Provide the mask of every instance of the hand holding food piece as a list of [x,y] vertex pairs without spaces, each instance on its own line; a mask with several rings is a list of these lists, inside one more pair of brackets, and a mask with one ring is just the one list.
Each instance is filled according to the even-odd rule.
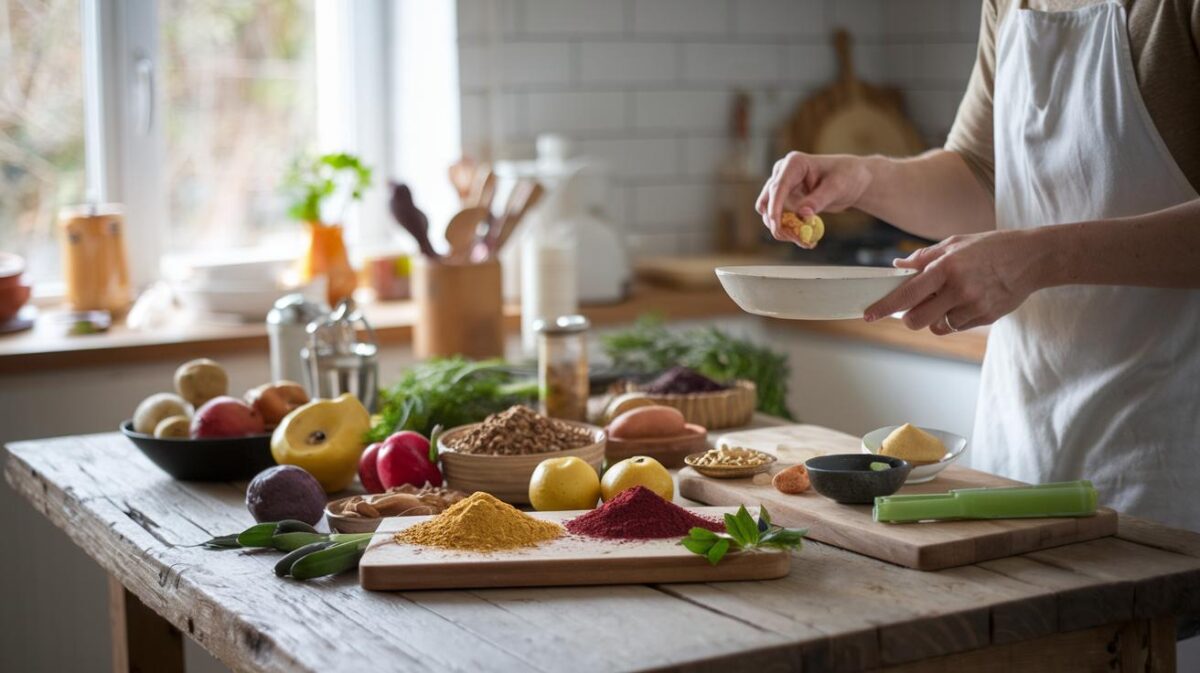
[[176,391],[185,399],[195,407],[199,407],[209,400],[228,393],[228,376],[224,369],[213,360],[203,358],[186,362],[176,370],[174,380]]
[[636,408],[623,413],[612,421],[607,428],[609,436],[618,439],[640,439],[677,437],[687,432],[685,418],[680,411],[672,407],[655,405]]
[[260,385],[247,391],[244,397],[246,402],[253,406],[262,417],[267,429],[272,429],[278,425],[284,416],[300,406],[309,402],[309,397],[304,387],[297,383],[285,380]]
[[782,223],[784,227],[791,229],[799,241],[800,246],[807,249],[815,248],[817,244],[823,236],[825,231],[823,220],[818,215],[813,214],[802,219],[795,213],[788,211],[783,213]]
[[249,435],[263,433],[265,430],[261,416],[249,405],[239,399],[228,396],[219,396],[208,401],[196,411],[191,423],[191,437],[196,438],[212,438],[241,437]]
[[153,434],[158,424],[163,420],[172,416],[190,416],[191,406],[180,396],[170,393],[156,393],[144,399],[138,406],[133,415],[133,431],[144,434]]
[[295,465],[303,468],[313,475],[328,493],[342,490],[354,479],[365,442],[364,438],[370,427],[370,415],[357,398],[350,394],[344,394],[333,400],[318,399],[301,406],[287,415],[273,433],[271,441],[272,454],[277,463]]

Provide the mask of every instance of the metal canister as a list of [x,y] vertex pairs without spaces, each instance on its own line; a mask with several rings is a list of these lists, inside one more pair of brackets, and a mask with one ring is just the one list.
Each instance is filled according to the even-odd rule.
[[567,315],[548,320],[538,320],[533,323],[533,328],[538,338],[538,363],[539,397],[543,413],[553,418],[583,422],[587,420],[587,406],[589,390],[589,371],[586,344],[590,322],[583,315]]
[[[369,411],[374,411],[378,385],[378,348],[373,330],[352,299],[343,299],[329,315],[311,322],[307,327],[307,345],[302,351],[305,367],[305,385],[313,397],[330,398],[346,393],[354,394]],[[365,336],[365,340],[359,340],[359,331]]]
[[[277,300],[266,318],[267,331],[269,340],[271,373],[273,380],[289,380],[306,385],[305,375],[306,367],[302,352],[308,343],[307,325],[328,314],[328,308],[322,304],[307,299],[304,295],[297,293],[287,295]],[[309,387],[308,393],[312,396],[316,392]]]

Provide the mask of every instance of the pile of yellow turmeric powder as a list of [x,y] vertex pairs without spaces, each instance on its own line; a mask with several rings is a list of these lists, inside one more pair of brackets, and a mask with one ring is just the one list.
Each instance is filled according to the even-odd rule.
[[399,532],[394,536],[397,542],[481,552],[488,552],[526,547],[560,537],[564,531],[560,525],[532,517],[484,492],[477,492],[456,503],[435,517]]

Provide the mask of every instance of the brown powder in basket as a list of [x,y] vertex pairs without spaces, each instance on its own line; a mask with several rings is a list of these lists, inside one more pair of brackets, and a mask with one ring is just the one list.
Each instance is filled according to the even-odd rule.
[[398,542],[470,551],[490,552],[531,546],[560,537],[565,532],[560,525],[534,518],[484,492],[477,492],[456,503],[435,517],[396,533],[395,538]]
[[543,453],[580,448],[592,444],[594,439],[588,430],[562,421],[546,417],[525,406],[513,406],[505,411],[488,416],[482,423],[450,438],[446,442],[449,448],[457,453],[497,455],[522,455]]

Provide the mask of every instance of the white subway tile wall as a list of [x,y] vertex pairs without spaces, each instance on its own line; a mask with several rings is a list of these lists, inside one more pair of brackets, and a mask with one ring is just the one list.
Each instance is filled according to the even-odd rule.
[[801,99],[834,80],[836,64],[829,36],[838,26],[849,29],[854,39],[854,66],[862,78],[902,89],[909,113],[930,145],[940,145],[949,129],[974,61],[980,13],[980,0],[458,0],[463,140],[465,150],[478,156],[528,157],[538,133],[557,132],[572,138],[580,152],[603,160],[613,172],[613,197],[609,215],[624,228],[637,254],[700,252],[711,246],[714,221],[714,176],[727,150],[731,96],[740,89],[752,95],[751,152],[763,172],[770,170],[773,131]]

